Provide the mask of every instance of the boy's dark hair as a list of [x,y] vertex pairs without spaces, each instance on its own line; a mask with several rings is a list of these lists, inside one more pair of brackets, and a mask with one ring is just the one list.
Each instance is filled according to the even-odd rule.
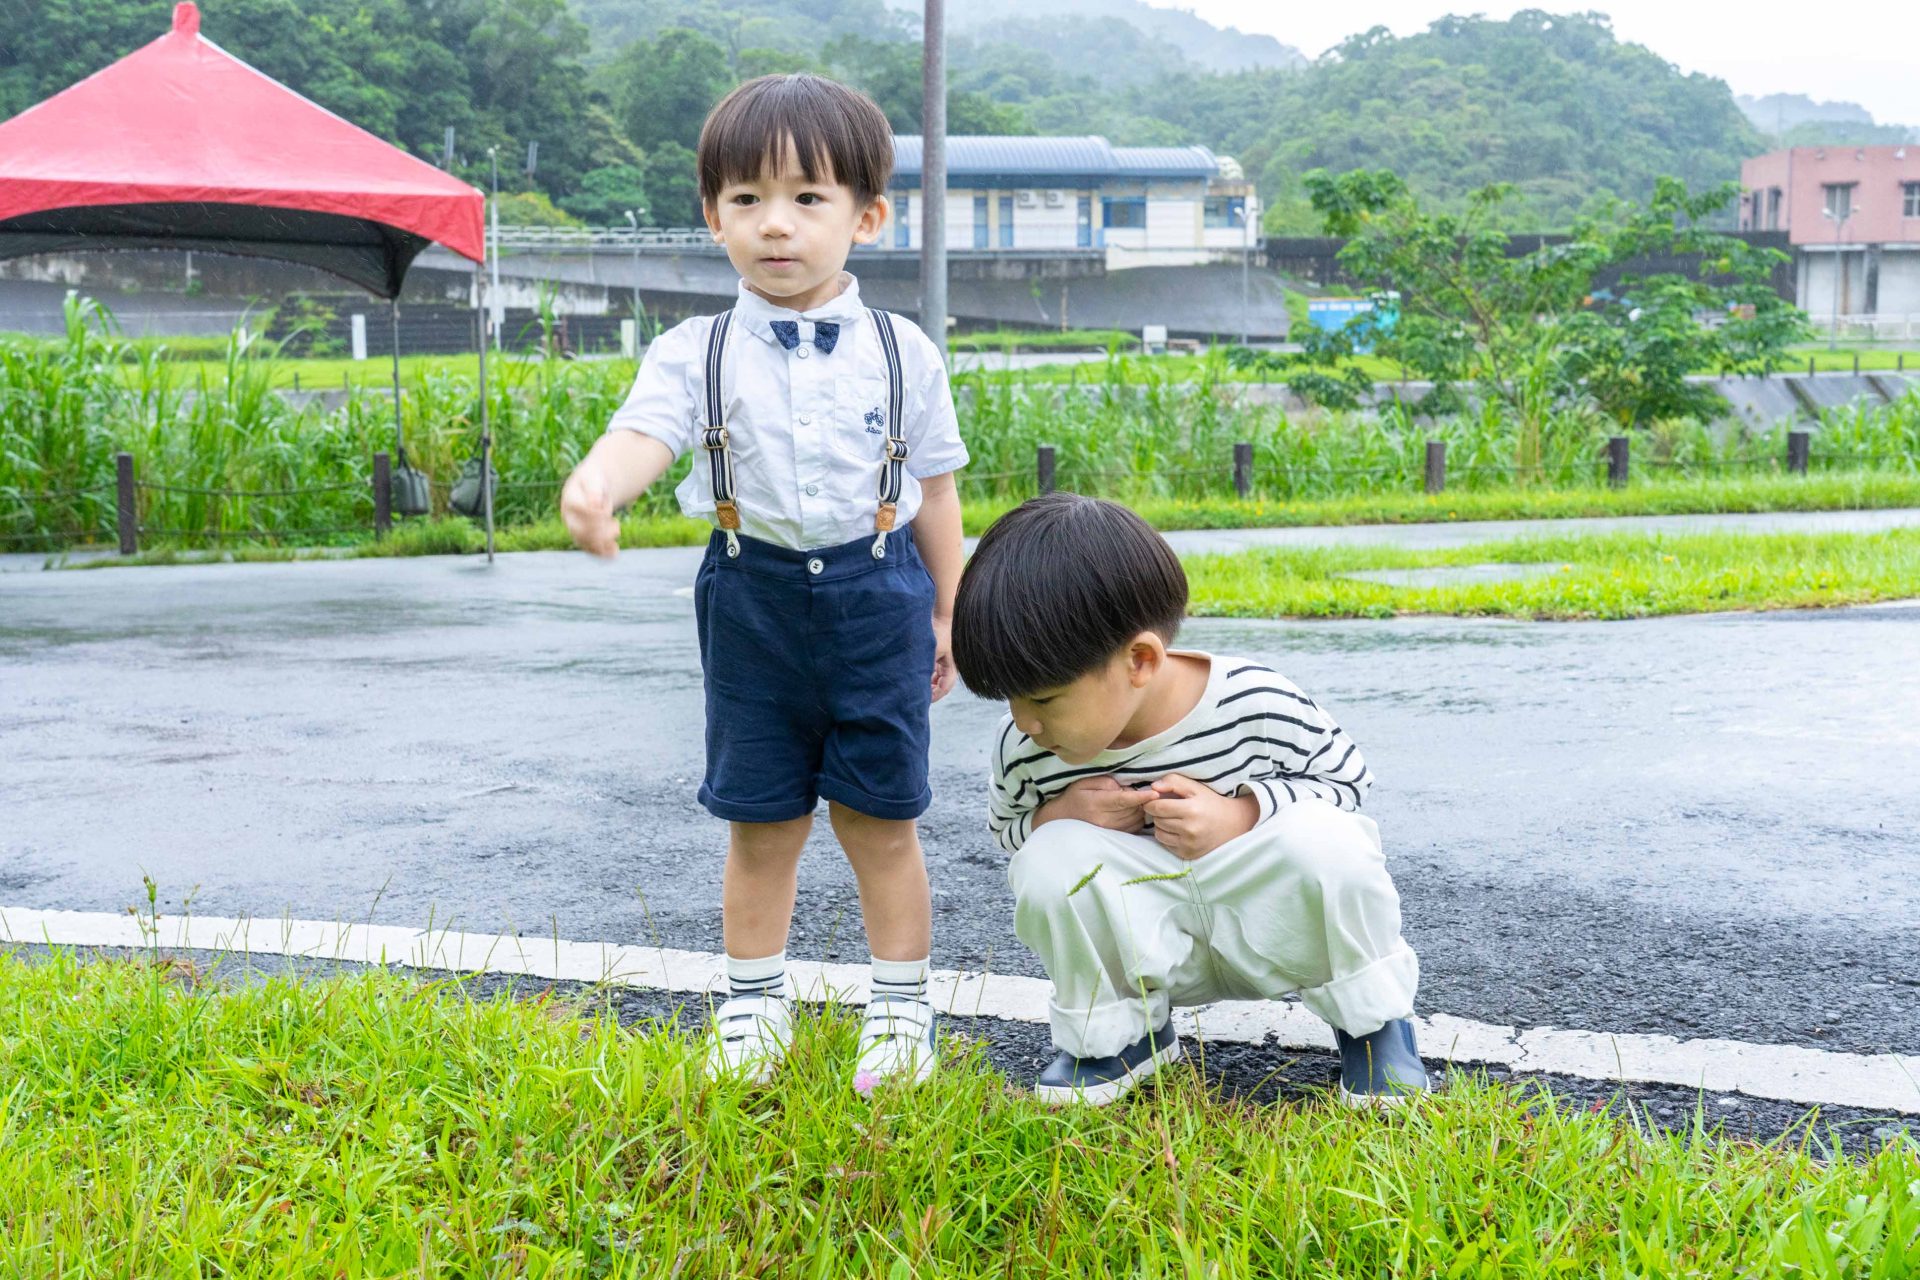
[[982,537],[959,582],[952,633],[953,655],[958,672],[972,692],[995,701],[1060,688],[1111,660],[1139,633],[1151,630],[1171,645],[1187,610],[1188,583],[1182,566],[1167,542],[1134,512],[1116,503],[1065,493],[1031,499],[996,521]]
[[808,74],[773,74],[741,83],[712,109],[702,127],[696,156],[702,202],[713,203],[728,182],[751,181],[784,168],[787,143],[791,141],[805,182],[835,182],[849,187],[864,205],[884,193],[894,165],[894,136],[882,109],[867,95],[830,79]]

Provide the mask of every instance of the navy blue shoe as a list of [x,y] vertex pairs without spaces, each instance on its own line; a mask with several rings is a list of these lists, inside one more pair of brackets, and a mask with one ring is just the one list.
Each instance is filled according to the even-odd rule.
[[1409,1096],[1431,1091],[1431,1083],[1416,1046],[1411,1021],[1399,1018],[1360,1038],[1335,1028],[1341,1060],[1340,1098],[1350,1106],[1393,1106],[1404,1102]]
[[1183,1050],[1170,1021],[1124,1049],[1116,1056],[1097,1058],[1078,1058],[1063,1050],[1039,1076],[1034,1086],[1034,1097],[1049,1105],[1084,1104],[1104,1107],[1130,1092],[1137,1082],[1153,1074],[1160,1066],[1180,1059]]

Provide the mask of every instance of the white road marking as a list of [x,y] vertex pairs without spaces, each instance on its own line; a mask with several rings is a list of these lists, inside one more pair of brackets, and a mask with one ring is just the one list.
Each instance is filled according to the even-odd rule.
[[[282,955],[448,971],[511,974],[554,980],[604,982],[669,992],[702,993],[724,989],[722,955],[666,948],[286,919],[161,916],[158,920],[127,914],[0,907],[0,939],[13,943],[126,948],[158,947]],[[1656,1083],[1807,1104],[1826,1104],[1920,1114],[1920,1055],[1859,1055],[1793,1046],[1541,1027],[1521,1029],[1437,1014],[1415,1020],[1420,1044],[1429,1059],[1624,1082]],[[1218,1041],[1271,1044],[1284,1049],[1331,1050],[1331,1032],[1319,1019],[1292,1002],[1222,1002],[1176,1013],[1183,1032]],[[1044,1024],[1050,984],[1039,978],[937,969],[931,979],[932,1000],[952,1015]],[[801,998],[863,1002],[868,980],[867,966],[790,961],[789,982]]]

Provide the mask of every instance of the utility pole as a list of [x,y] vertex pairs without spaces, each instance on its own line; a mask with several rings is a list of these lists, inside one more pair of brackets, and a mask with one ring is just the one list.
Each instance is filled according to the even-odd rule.
[[492,170],[492,195],[489,204],[490,224],[493,242],[490,254],[492,296],[489,303],[492,308],[493,339],[496,352],[501,349],[501,331],[503,327],[503,296],[500,290],[499,270],[498,177],[498,147],[488,147]]
[[921,326],[935,344],[944,362],[947,355],[947,265],[945,222],[947,180],[945,149],[947,118],[944,0],[924,0],[923,53],[922,171]]

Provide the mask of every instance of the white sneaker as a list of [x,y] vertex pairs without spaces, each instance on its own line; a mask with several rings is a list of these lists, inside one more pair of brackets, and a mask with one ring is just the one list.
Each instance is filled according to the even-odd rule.
[[714,1015],[706,1066],[708,1077],[738,1076],[753,1084],[765,1083],[782,1060],[791,1040],[791,1010],[785,998],[764,996],[733,997],[722,1003]]
[[894,1079],[916,1084],[928,1078],[937,1067],[938,1057],[935,1039],[935,1012],[929,1003],[908,997],[883,995],[870,999],[861,1033],[853,1086],[858,1093],[869,1093],[880,1083]]

